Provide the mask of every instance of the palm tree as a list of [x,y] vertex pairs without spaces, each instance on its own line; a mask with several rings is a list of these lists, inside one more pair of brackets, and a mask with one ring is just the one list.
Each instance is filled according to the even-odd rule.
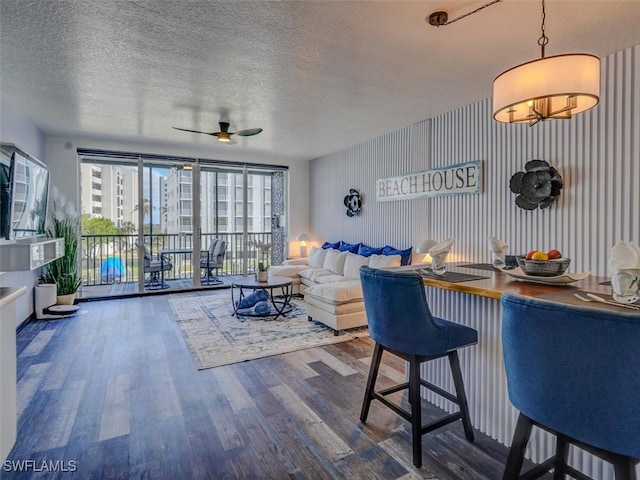
[[[143,198],[142,202],[143,220],[143,231],[145,230],[144,225],[144,219],[151,216],[150,215],[152,207],[155,211],[156,207],[151,205],[149,198]],[[147,231],[152,232],[152,221],[150,217],[149,227]],[[140,206],[138,203],[134,208],[132,212],[133,213],[137,212]]]
[[133,222],[129,221],[124,221],[119,228],[120,231],[124,234],[132,234],[136,232],[136,226]]
[[[149,199],[147,198],[143,198],[142,203],[143,218],[146,218],[151,212],[151,203]],[[133,213],[137,212],[139,208],[139,204],[137,204],[134,208],[132,212]]]

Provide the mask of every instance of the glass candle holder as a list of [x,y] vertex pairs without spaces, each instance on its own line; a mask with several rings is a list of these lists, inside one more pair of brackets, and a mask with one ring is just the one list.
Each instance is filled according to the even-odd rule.
[[628,304],[637,302],[638,298],[638,292],[640,281],[640,270],[636,269],[624,269],[613,274],[611,280],[614,300],[620,303]]
[[440,275],[444,275],[446,272],[446,268],[445,264],[448,251],[444,253],[437,254],[435,255],[431,254],[432,260],[432,270],[434,274]]

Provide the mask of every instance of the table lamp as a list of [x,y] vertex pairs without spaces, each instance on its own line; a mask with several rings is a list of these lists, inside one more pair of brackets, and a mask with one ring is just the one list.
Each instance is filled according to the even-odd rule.
[[425,263],[431,263],[432,260],[429,254],[429,249],[439,243],[434,240],[430,239],[426,239],[419,244],[415,250],[419,253],[424,253],[425,255],[422,260]]
[[300,247],[299,254],[300,252],[300,257],[307,257],[307,248],[306,241],[309,241],[310,239],[307,233],[302,233],[298,235],[296,239],[301,242]]

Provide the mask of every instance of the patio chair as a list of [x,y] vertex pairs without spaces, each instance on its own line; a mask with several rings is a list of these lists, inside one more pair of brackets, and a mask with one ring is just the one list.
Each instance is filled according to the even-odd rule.
[[169,288],[164,282],[164,272],[174,269],[170,258],[162,255],[158,256],[154,259],[146,245],[141,244],[136,240],[136,244],[138,251],[143,250],[144,260],[145,288]]
[[216,238],[210,241],[211,242],[207,251],[202,252],[200,260],[200,267],[205,271],[202,279],[207,281],[207,285],[218,285],[224,283],[217,276],[212,274],[212,270],[215,269],[217,274],[218,269],[223,267],[226,251],[227,241]]

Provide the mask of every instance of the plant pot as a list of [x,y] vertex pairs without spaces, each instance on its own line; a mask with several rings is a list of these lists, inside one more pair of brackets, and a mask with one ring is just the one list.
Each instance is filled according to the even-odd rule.
[[56,304],[59,305],[73,305],[75,301],[76,295],[75,291],[74,293],[65,295],[58,295]]
[[260,271],[256,272],[256,281],[259,282],[266,282],[268,279],[268,272],[266,271]]
[[57,302],[57,288],[56,284],[40,284],[35,286],[35,313],[37,319],[43,319],[48,317],[44,312],[45,309],[56,304]]

